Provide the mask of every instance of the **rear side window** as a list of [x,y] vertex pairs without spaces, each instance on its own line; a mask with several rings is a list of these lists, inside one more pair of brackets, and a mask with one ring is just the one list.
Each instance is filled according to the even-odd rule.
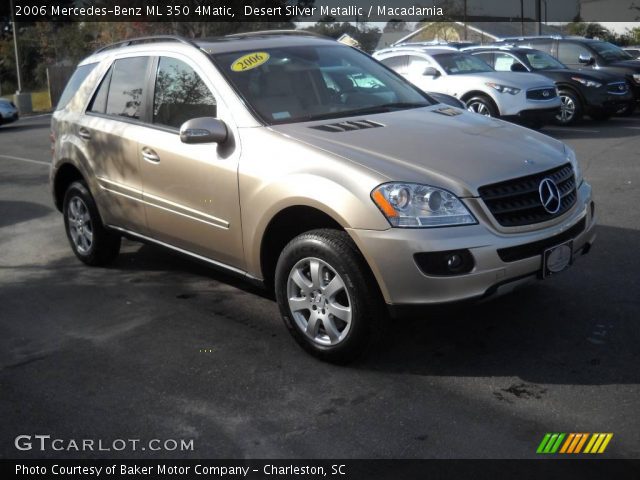
[[[108,115],[118,116],[136,120],[141,118],[142,101],[149,57],[133,57],[116,60],[109,75],[110,75],[105,113]],[[105,85],[105,80],[96,95],[96,99],[103,94],[102,90]],[[96,104],[94,108],[99,108]]]
[[580,55],[592,56],[590,51],[585,47],[579,44],[573,43],[564,42],[560,42],[558,49],[558,60],[563,63],[569,65],[580,65],[579,59]]
[[90,64],[82,65],[77,68],[69,80],[61,96],[57,105],[56,110],[60,110],[66,107],[66,106],[70,101],[78,90],[91,71],[96,67],[97,63],[92,63]]
[[400,74],[405,75],[407,74],[409,63],[409,55],[401,55],[387,58],[380,60],[383,64]]
[[216,117],[216,102],[214,97],[197,73],[187,64],[177,59],[166,57],[161,57],[158,64],[158,68],[156,76],[153,107],[153,123],[174,128],[178,128],[187,120],[200,117]]
[[106,111],[106,106],[109,88],[111,77],[113,70],[113,65],[108,71],[101,82],[99,87],[92,101],[89,106],[88,111],[95,113],[100,113],[104,114]]

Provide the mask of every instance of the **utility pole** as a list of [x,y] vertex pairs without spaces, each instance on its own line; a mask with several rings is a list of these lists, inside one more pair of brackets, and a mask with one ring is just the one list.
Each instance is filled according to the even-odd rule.
[[521,14],[520,18],[521,28],[521,34],[524,38],[525,34],[524,13],[524,0],[520,0],[520,6]]
[[17,39],[17,29],[15,20],[14,5],[14,0],[10,0],[10,4],[12,25],[14,46],[17,78],[18,88],[17,93],[21,93],[22,89],[20,65],[18,46]]
[[463,23],[464,21],[464,41],[468,40],[468,36],[467,19],[467,0],[464,0]]
[[536,31],[537,35],[541,35],[542,33],[542,13],[541,8],[542,0],[536,0],[535,9]]

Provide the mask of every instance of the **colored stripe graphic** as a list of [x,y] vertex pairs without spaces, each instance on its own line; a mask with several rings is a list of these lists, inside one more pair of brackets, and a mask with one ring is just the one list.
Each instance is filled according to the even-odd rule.
[[551,432],[545,434],[536,451],[539,454],[553,454],[557,453],[564,454],[601,454],[605,451],[613,436],[613,433],[558,433]]

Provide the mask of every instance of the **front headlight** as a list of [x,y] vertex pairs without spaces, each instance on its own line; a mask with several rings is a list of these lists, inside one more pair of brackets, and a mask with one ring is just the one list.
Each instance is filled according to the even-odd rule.
[[600,88],[603,84],[596,81],[580,77],[571,77],[572,79],[573,80],[578,82],[587,87]]
[[514,95],[518,94],[521,90],[521,89],[514,87],[499,84],[491,82],[487,82],[486,85],[493,88],[499,92],[502,93],[508,93],[512,95]]
[[566,158],[571,164],[574,171],[576,182],[576,187],[580,186],[583,180],[583,175],[576,157],[575,151],[566,145],[564,145],[565,154]]
[[445,190],[430,186],[412,183],[387,183],[379,186],[371,192],[371,197],[375,203],[393,227],[418,228],[475,224],[478,223],[461,201],[453,194]]
[[633,78],[635,82],[635,83],[640,84],[640,74],[633,74]]

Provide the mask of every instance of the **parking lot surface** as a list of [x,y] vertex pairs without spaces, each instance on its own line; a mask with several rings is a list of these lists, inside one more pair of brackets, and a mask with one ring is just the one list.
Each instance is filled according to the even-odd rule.
[[[393,323],[393,334],[382,352],[346,368],[321,363],[303,352],[286,333],[273,300],[238,280],[160,248],[126,241],[118,261],[110,268],[85,268],[70,252],[60,215],[53,207],[48,188],[49,116],[30,118],[0,128],[0,415],[3,420],[0,458],[44,457],[349,458],[532,458],[545,432],[613,432],[606,457],[640,458],[640,122],[640,115],[602,123],[584,122],[574,128],[551,127],[542,131],[573,146],[596,195],[599,222],[597,242],[590,253],[561,275],[487,303],[428,312]],[[38,434],[64,439],[193,439],[193,451],[91,452],[16,450],[14,437]]]

